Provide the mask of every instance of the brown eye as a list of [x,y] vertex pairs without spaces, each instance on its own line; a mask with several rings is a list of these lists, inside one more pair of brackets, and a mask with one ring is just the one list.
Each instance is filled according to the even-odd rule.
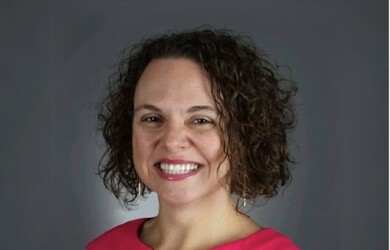
[[161,122],[161,121],[160,117],[153,115],[151,116],[147,116],[142,118],[142,122],[151,123]]
[[215,123],[210,119],[201,117],[199,118],[195,118],[193,121],[194,124],[204,125],[213,124]]

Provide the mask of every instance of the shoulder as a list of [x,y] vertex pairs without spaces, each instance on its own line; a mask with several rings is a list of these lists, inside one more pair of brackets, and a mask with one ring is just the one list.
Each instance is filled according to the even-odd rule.
[[253,239],[256,244],[257,242],[259,246],[263,246],[260,249],[291,250],[299,250],[299,249],[289,238],[278,232],[270,228],[263,228],[265,229],[259,231],[258,233],[254,235],[254,239]]
[[141,218],[143,219],[138,219],[124,223],[115,227],[111,229],[99,236],[95,239],[93,241],[89,242],[86,248],[88,250],[92,250],[121,249],[125,249],[121,246],[127,246],[130,242],[133,246],[138,240],[139,242],[138,235],[138,231],[140,227],[144,222],[147,218]]
[[270,228],[264,228],[240,240],[225,244],[218,247],[214,250],[229,250],[233,249],[268,250],[299,250],[298,246],[295,245],[289,238],[278,232]]

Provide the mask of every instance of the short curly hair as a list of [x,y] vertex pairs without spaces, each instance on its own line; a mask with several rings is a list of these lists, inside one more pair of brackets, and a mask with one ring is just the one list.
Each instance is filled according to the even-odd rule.
[[[277,66],[269,62],[264,52],[258,50],[250,38],[232,31],[206,28],[188,31],[174,32],[147,39],[128,48],[124,53],[116,72],[111,76],[107,90],[107,95],[101,104],[101,108],[98,117],[107,146],[107,149],[100,161],[99,173],[108,189],[129,208],[134,205],[139,194],[143,196],[152,191],[139,180],[133,163],[132,132],[132,124],[134,108],[134,95],[138,80],[147,66],[152,60],[162,58],[188,58],[202,65],[210,78],[212,95],[216,106],[221,115],[220,125],[224,141],[224,150],[230,165],[228,174],[229,188],[232,195],[248,199],[252,199],[261,196],[268,198],[276,195],[280,186],[286,185],[291,177],[289,166],[291,160],[288,148],[287,131],[293,128],[296,121],[291,98],[297,89],[293,81],[279,75]],[[239,198],[236,209],[238,210]]]

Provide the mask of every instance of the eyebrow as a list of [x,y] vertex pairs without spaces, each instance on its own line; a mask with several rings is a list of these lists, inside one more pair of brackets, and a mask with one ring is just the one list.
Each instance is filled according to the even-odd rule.
[[209,111],[216,112],[216,109],[214,107],[206,105],[199,105],[197,106],[193,106],[186,111],[189,113],[194,113],[192,112],[202,111],[204,110]]
[[157,112],[161,112],[161,110],[155,106],[153,105],[148,104],[145,104],[138,106],[134,109],[134,113],[135,113],[143,109],[151,110],[152,111]]
[[[217,113],[216,109],[212,106],[206,105],[197,105],[190,107],[187,111],[187,113],[192,113],[205,110]],[[150,111],[158,112],[162,112],[162,110],[155,106],[150,104],[143,104],[138,106],[134,109],[134,113],[135,113],[143,109],[152,110]]]

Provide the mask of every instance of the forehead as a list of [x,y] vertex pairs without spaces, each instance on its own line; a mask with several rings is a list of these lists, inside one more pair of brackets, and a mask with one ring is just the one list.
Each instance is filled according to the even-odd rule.
[[213,103],[210,86],[210,81],[207,73],[201,65],[189,59],[183,58],[165,58],[152,60],[145,69],[140,78],[137,84],[134,99],[134,103],[147,102],[163,102],[167,100],[175,100],[179,103],[204,102]]

